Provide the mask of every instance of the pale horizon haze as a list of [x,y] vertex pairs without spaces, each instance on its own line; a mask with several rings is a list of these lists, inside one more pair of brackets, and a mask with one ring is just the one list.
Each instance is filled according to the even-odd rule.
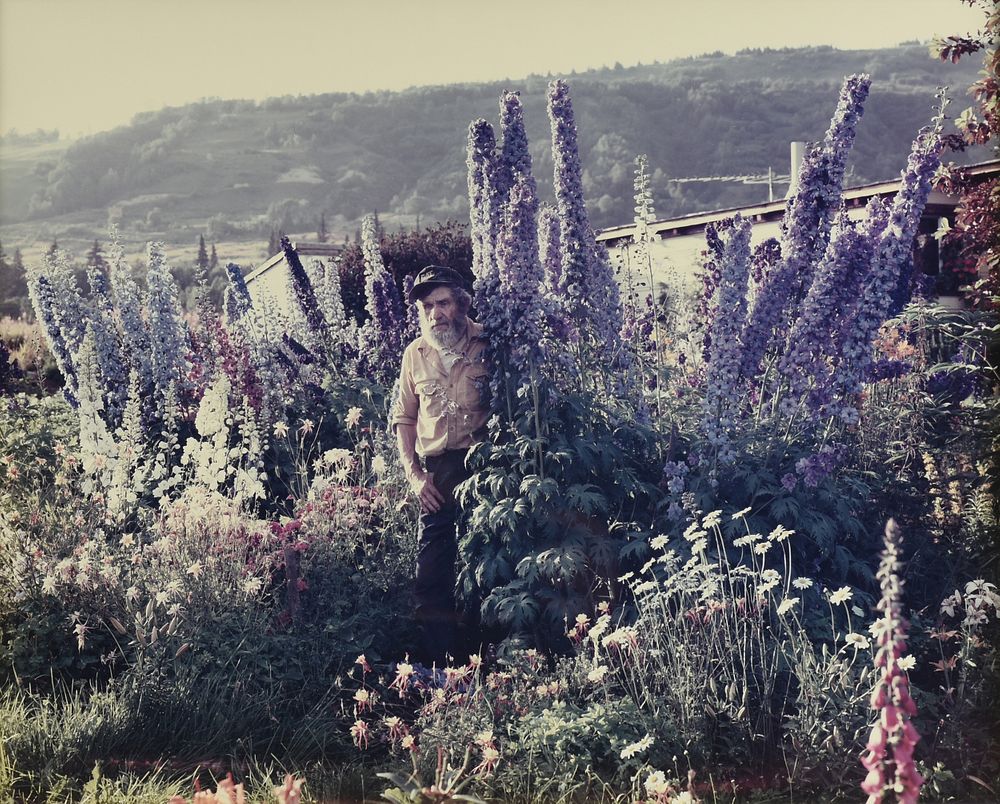
[[973,32],[982,26],[984,12],[956,0],[845,0],[832,4],[801,0],[703,0],[698,4],[665,0],[613,4],[586,0],[512,0],[489,4],[466,0],[386,0],[361,4],[352,0],[170,0],[0,0],[0,132],[59,129],[62,138],[86,135],[128,123],[135,114],[212,98],[261,100],[273,96],[403,89],[413,86],[518,79],[531,74],[565,73],[621,64],[629,66],[719,51],[732,53],[743,48],[829,45],[845,50],[895,46],[902,42]]

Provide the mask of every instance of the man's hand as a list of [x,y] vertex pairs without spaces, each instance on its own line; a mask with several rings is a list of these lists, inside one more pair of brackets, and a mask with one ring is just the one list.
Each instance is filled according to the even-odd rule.
[[422,471],[408,473],[408,480],[411,488],[418,499],[423,513],[433,513],[439,510],[445,503],[445,498],[433,483],[433,475]]

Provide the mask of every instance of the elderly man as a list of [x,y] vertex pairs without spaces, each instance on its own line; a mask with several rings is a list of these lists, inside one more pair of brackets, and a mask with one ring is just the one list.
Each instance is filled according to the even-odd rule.
[[488,416],[488,371],[484,361],[486,342],[481,326],[467,318],[471,300],[460,275],[447,267],[427,266],[417,276],[407,299],[418,306],[422,333],[404,352],[397,397],[389,420],[396,433],[398,451],[410,485],[421,506],[415,590],[415,614],[421,633],[422,662],[430,664],[455,655],[458,620],[454,597],[458,512],[454,494],[455,487],[469,476],[464,463],[468,448],[483,437]]

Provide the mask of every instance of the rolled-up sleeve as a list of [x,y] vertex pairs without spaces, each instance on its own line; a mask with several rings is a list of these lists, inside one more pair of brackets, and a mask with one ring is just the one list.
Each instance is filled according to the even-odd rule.
[[413,359],[413,348],[407,348],[404,353],[397,393],[391,409],[390,422],[390,427],[394,432],[397,425],[404,424],[415,426],[417,422],[418,400],[413,379],[412,363]]

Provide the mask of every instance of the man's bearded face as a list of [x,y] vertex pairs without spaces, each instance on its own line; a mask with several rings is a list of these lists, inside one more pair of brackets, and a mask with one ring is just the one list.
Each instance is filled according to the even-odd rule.
[[459,342],[465,334],[468,320],[465,313],[457,302],[451,289],[447,287],[440,287],[433,290],[417,302],[419,313],[422,333],[436,348],[449,348]]

